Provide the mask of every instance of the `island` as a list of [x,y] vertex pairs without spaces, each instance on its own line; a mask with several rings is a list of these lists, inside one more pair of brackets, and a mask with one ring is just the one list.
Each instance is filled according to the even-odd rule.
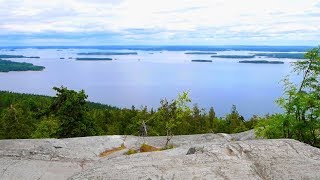
[[0,59],[0,72],[20,71],[41,71],[46,68],[42,66],[37,66],[30,63],[20,62],[15,62],[8,60],[4,60]]
[[298,59],[304,59],[304,53],[256,53],[253,55],[258,56],[262,56],[272,58],[280,58],[278,59],[283,58]]
[[87,53],[77,53],[77,55],[136,55],[139,53],[135,52],[91,52]]
[[81,61],[110,61],[113,59],[111,58],[76,58],[76,60]]
[[212,60],[190,60],[193,62],[212,62]]
[[210,57],[225,58],[230,58],[234,59],[243,58],[253,58],[256,56],[254,55],[213,55]]
[[2,54],[1,56],[0,54],[0,58],[41,58],[38,56],[31,56],[29,57],[21,55],[8,55]]
[[183,54],[197,55],[207,55],[218,54],[215,52],[187,52]]
[[244,60],[246,61],[239,61],[239,63],[246,63],[261,64],[284,64],[284,62],[280,61],[272,61],[260,60],[256,60],[250,61]]

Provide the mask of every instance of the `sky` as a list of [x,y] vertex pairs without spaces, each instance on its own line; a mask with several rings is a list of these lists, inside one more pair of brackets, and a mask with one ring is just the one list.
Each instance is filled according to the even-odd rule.
[[0,0],[0,46],[14,46],[83,45],[313,45],[320,45],[320,0]]

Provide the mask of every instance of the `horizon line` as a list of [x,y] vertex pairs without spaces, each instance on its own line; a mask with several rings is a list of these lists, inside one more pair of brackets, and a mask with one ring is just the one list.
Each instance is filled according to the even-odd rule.
[[111,46],[159,46],[174,46],[197,47],[205,46],[206,47],[210,46],[213,47],[218,47],[227,46],[225,47],[232,46],[236,46],[240,47],[243,46],[262,47],[315,47],[319,45],[165,45],[167,44],[160,45],[156,45],[152,44],[148,45],[148,44],[143,45],[139,44],[140,45],[128,44],[129,45],[121,44],[122,45],[116,44],[118,45],[16,45],[0,46],[0,48],[7,47],[101,47],[106,46],[104,47]]

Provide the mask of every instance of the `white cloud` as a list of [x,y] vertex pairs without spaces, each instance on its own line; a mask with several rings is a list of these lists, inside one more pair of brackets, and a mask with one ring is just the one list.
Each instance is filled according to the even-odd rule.
[[[0,0],[0,34],[11,33],[36,33],[55,32],[59,33],[72,32],[90,32],[94,33],[109,32],[123,33],[123,39],[138,38],[144,39],[146,37],[142,30],[153,30],[157,40],[174,38],[190,38],[208,41],[228,37],[232,42],[232,35],[236,38],[251,38],[256,41],[259,35],[263,40],[266,37],[272,37],[278,40],[282,36],[293,40],[297,37],[303,37],[304,32],[308,32],[306,38],[314,39],[319,37],[320,22],[319,5],[319,0],[231,0],[120,0],[45,0],[41,1],[27,0]],[[129,29],[143,29],[140,31],[127,33]],[[289,32],[295,33],[295,37],[287,37]],[[147,38],[152,38],[149,34]],[[183,39],[179,40],[183,43]]]

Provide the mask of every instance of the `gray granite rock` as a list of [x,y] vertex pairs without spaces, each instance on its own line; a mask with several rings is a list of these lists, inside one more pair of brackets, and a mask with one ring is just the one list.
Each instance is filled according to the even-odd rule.
[[[138,149],[142,143],[146,143],[156,147],[164,147],[167,137],[152,137],[118,136],[106,136],[63,139],[19,140],[0,140],[0,179],[125,179],[320,179],[320,149],[315,148],[297,141],[288,139],[267,140],[254,138],[253,130],[242,133],[234,134],[208,134],[177,136],[173,137],[172,142],[175,148],[163,151],[123,155],[129,149]],[[122,142],[127,148],[103,158],[98,155],[105,150],[121,146]]]

